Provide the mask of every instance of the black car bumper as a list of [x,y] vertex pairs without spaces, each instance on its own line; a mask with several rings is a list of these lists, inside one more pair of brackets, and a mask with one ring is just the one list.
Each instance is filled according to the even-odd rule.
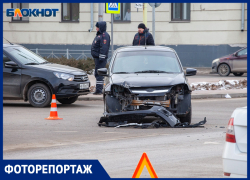
[[56,96],[58,98],[67,98],[76,96],[85,95],[89,94],[90,93],[89,89],[90,85],[90,81],[78,82],[71,81],[73,82],[64,82],[59,84],[57,89]]

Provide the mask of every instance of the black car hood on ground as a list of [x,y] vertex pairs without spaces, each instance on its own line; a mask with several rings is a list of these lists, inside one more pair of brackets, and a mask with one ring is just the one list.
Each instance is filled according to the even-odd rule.
[[112,84],[121,85],[122,85],[128,88],[131,87],[155,87],[166,86],[170,86],[178,84],[182,84],[185,83],[185,78],[183,73],[170,74],[166,73],[139,73],[137,74],[113,74],[111,78],[112,78]]
[[33,66],[31,67],[42,69],[51,71],[55,72],[70,73],[68,74],[79,75],[88,75],[83,70],[76,68],[64,65],[56,64],[52,64],[48,63],[50,64],[46,64],[32,65],[27,65],[29,66]]

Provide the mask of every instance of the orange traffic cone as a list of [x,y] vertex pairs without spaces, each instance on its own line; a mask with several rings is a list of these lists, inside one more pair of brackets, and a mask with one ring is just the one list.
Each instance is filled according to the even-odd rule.
[[64,118],[59,118],[58,116],[57,109],[56,98],[55,94],[53,94],[52,99],[51,105],[50,116],[47,118],[44,119],[49,120],[60,120]]

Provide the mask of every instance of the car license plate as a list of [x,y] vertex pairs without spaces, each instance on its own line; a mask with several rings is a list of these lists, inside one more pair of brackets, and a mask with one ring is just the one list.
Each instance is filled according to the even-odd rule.
[[89,88],[89,84],[87,83],[83,84],[80,84],[80,89],[84,89]]

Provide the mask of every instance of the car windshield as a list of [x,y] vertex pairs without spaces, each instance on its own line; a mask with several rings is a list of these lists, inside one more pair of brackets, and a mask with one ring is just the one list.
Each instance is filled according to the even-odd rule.
[[7,53],[9,53],[16,59],[21,63],[25,65],[30,65],[43,64],[49,62],[47,61],[38,55],[27,49],[23,47],[19,47],[17,46],[15,47],[10,47],[5,49],[9,52]]
[[113,68],[113,73],[121,74],[124,73],[180,73],[181,69],[175,53],[171,52],[153,51],[138,51],[134,52],[123,52],[117,53]]

